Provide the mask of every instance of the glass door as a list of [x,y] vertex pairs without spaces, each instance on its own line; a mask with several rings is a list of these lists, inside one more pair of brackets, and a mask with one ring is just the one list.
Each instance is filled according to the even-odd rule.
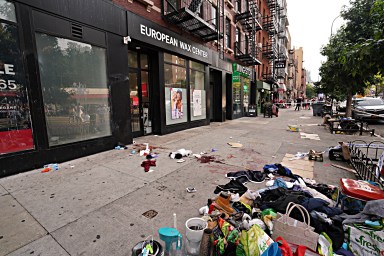
[[133,137],[137,137],[153,133],[152,132],[151,111],[149,75],[148,54],[142,54],[133,51],[129,51],[129,72],[130,98],[131,123],[132,129]]
[[130,71],[129,74],[130,96],[130,104],[131,118],[131,122],[132,130],[134,137],[141,136],[142,130],[141,118],[140,101],[139,85],[138,82],[139,80],[137,71]]

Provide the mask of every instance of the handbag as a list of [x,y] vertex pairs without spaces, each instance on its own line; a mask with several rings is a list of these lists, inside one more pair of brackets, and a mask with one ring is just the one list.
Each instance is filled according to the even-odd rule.
[[[290,202],[287,206],[285,214],[281,214],[275,221],[272,236],[274,240],[280,236],[284,238],[287,242],[300,245],[304,245],[316,252],[319,235],[315,231],[314,233],[314,228],[310,226],[310,217],[308,212],[303,206]],[[290,217],[291,211],[296,208],[302,215],[304,222],[299,221]]]

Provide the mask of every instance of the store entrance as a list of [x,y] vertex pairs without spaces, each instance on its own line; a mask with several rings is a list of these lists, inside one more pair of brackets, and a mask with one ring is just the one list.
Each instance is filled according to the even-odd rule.
[[130,99],[131,122],[133,137],[137,137],[150,134],[152,133],[152,112],[151,108],[150,75],[150,71],[148,61],[148,55],[134,51],[129,51],[129,71]]

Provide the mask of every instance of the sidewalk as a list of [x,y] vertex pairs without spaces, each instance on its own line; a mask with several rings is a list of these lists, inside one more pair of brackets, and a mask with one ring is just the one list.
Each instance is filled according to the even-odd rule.
[[[312,110],[295,111],[291,109],[281,109],[278,118],[249,117],[192,129],[163,136],[149,136],[137,138],[136,144],[147,143],[156,148],[152,151],[158,153],[157,164],[152,173],[145,173],[140,164],[146,159],[137,154],[130,156],[133,145],[129,145],[129,150],[113,150],[59,164],[60,170],[41,174],[41,169],[1,179],[0,184],[0,255],[131,255],[132,246],[152,234],[158,242],[157,228],[164,226],[173,226],[173,213],[177,213],[177,227],[181,234],[185,235],[185,220],[198,216],[198,209],[206,204],[207,199],[214,196],[213,191],[218,184],[226,184],[229,180],[224,176],[227,172],[247,169],[260,170],[266,164],[280,163],[288,153],[307,152],[311,149],[323,151],[341,141],[352,141],[359,138],[370,142],[378,138],[368,136],[336,135],[316,124],[322,123],[322,118],[312,116]],[[331,166],[326,153],[323,162],[312,162],[313,178],[318,182],[336,185],[341,177],[355,178],[352,173]],[[181,148],[189,149],[196,153],[204,151],[216,157],[217,163],[199,163],[196,158],[188,157],[182,164],[168,157],[169,153]],[[287,131],[287,124],[299,125],[302,132],[309,134],[317,134],[321,140],[302,139],[300,133]],[[141,215],[149,210],[157,211],[157,215],[151,219]],[[259,184],[248,183],[247,187],[251,189],[266,187],[264,182]],[[240,148],[231,148],[227,142],[239,142],[244,146]],[[185,187],[196,187],[197,193],[187,193]],[[210,153],[213,148],[218,151]]]

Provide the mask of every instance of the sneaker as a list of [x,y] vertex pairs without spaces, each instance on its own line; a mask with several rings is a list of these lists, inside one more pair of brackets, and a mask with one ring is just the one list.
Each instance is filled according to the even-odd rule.
[[253,202],[252,196],[253,197],[250,192],[249,190],[241,196],[239,201],[252,207],[253,207],[254,203]]

